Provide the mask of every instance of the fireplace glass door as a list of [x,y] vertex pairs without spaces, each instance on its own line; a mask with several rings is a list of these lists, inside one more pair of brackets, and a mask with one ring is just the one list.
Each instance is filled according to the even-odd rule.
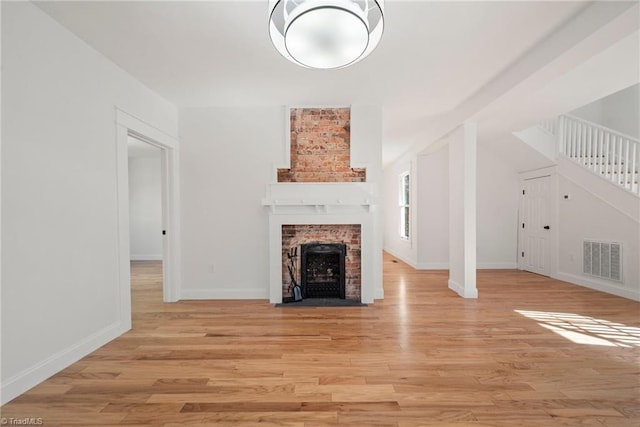
[[301,285],[303,298],[336,298],[345,299],[345,268],[346,244],[329,244],[313,243],[313,244],[301,244]]

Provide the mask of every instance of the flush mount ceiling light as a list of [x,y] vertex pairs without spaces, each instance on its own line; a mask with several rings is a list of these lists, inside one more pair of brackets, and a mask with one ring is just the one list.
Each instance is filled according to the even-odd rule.
[[271,40],[276,48],[284,57],[297,64],[308,68],[327,69],[341,68],[356,63],[372,52],[380,40],[383,32],[383,0],[269,0],[269,28]]

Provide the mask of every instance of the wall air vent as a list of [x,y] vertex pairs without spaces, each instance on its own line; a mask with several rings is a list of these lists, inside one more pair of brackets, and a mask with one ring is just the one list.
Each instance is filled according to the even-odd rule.
[[595,276],[606,279],[622,282],[622,244],[618,242],[609,242],[589,240],[583,240],[583,273],[589,275]]

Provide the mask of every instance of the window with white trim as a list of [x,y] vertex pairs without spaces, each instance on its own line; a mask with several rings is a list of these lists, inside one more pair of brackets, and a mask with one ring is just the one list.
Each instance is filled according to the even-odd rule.
[[400,217],[400,238],[408,240],[410,236],[410,176],[408,171],[400,175],[400,190],[399,195]]

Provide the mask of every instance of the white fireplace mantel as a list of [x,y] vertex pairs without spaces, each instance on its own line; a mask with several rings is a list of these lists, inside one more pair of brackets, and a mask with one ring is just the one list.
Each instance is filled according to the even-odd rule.
[[302,213],[307,212],[311,213],[314,211],[319,213],[342,212],[359,208],[371,211],[379,202],[377,195],[372,190],[372,186],[367,183],[271,183],[267,185],[266,196],[262,201],[263,206],[270,206],[273,214],[279,211],[286,213],[292,212],[292,207],[303,209]]
[[269,275],[270,303],[282,303],[282,225],[330,225],[357,224],[361,226],[361,302],[370,303],[381,296],[379,290],[375,289],[376,277],[376,256],[381,257],[375,249],[376,217],[374,211],[379,202],[377,195],[370,183],[271,183],[267,185],[266,194],[262,201],[263,206],[269,206],[269,236],[270,270]]

